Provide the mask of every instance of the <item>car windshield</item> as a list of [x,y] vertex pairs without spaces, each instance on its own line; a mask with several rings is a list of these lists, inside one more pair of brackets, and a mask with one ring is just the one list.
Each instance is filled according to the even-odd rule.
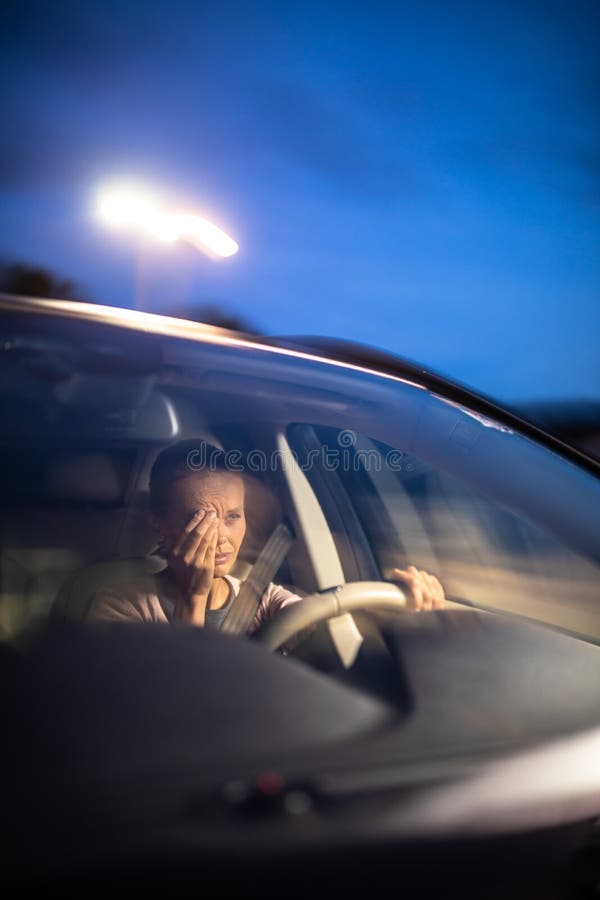
[[182,439],[204,439],[230,453],[232,467],[242,459],[247,481],[247,531],[233,572],[242,582],[276,525],[286,520],[296,536],[272,580],[302,597],[345,583],[388,581],[392,570],[413,567],[433,574],[444,587],[448,606],[471,607],[529,619],[594,642],[600,640],[599,540],[593,524],[600,494],[598,478],[511,427],[408,380],[348,363],[325,362],[307,353],[256,346],[241,339],[179,334],[145,332],[129,325],[42,314],[6,315],[2,351],[2,463],[0,471],[3,510],[0,629],[7,640],[52,617],[85,620],[94,591],[112,579],[127,580],[135,560],[157,572],[164,564],[157,552],[157,536],[148,525],[148,482],[151,465],[162,448]]

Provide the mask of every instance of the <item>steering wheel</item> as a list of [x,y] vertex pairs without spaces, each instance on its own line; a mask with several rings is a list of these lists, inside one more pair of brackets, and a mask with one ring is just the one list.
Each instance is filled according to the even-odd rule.
[[409,601],[408,595],[398,585],[387,582],[364,582],[349,583],[304,597],[301,602],[297,602],[283,608],[257,630],[252,637],[268,649],[276,650],[299,632],[323,621],[357,610],[377,609],[391,611],[406,611]]

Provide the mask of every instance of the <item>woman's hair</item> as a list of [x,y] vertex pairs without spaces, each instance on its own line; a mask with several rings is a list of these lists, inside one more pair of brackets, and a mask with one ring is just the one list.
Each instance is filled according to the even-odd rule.
[[194,473],[203,472],[227,472],[242,475],[242,466],[229,466],[226,452],[202,439],[189,439],[180,441],[167,447],[159,453],[154,462],[150,473],[149,486],[151,511],[156,515],[163,516],[167,511],[169,493],[173,483]]

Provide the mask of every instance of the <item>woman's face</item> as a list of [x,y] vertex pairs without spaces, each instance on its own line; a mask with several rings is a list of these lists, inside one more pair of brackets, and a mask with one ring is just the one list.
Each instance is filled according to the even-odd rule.
[[215,578],[227,574],[235,563],[246,531],[246,523],[244,511],[244,484],[242,478],[235,473],[221,472],[196,472],[174,482],[171,487],[167,510],[164,516],[156,519],[157,525],[165,540],[166,547],[168,554],[180,538],[186,526],[197,511],[201,509],[215,511],[218,519],[218,535],[215,559]]

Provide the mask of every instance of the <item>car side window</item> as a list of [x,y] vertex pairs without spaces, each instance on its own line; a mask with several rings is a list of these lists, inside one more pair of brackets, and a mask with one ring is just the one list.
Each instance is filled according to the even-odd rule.
[[[352,545],[355,553],[341,553],[342,563],[351,558],[355,564],[343,567],[348,580],[373,577],[372,563],[377,567],[378,577],[385,577],[390,568],[412,564],[439,576],[449,597],[467,605],[513,613],[600,640],[600,583],[598,567],[560,543],[557,539],[442,470],[425,463],[403,450],[354,432],[320,426],[296,425],[289,432],[340,545]],[[334,514],[343,501],[352,512],[344,518],[352,527],[340,529],[340,517]],[[321,452],[309,460],[306,450],[309,443],[321,445]],[[338,497],[334,505],[326,498],[333,493]],[[360,559],[369,561],[365,567],[355,563]]]

